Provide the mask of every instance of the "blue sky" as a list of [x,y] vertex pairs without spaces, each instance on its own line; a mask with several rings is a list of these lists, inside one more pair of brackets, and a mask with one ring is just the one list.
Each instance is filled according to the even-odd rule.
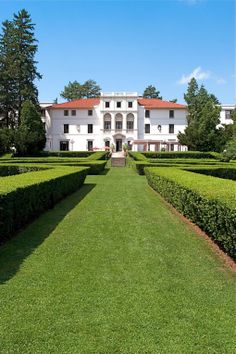
[[75,80],[82,82],[90,78],[96,80],[101,87],[103,91],[137,91],[140,95],[148,84],[153,84],[159,89],[164,99],[170,99],[177,98],[179,102],[184,102],[183,94],[186,90],[188,81],[193,75],[211,92],[215,94],[222,103],[234,103],[236,99],[235,74],[235,0],[216,1],[212,0],[132,1],[34,1],[9,1],[0,0],[0,21],[12,18],[13,13],[23,8],[29,11],[36,26],[35,34],[39,42],[39,48],[37,56],[39,72],[43,75],[43,79],[38,83],[40,101],[47,102],[57,98],[61,101],[60,93],[68,82]]

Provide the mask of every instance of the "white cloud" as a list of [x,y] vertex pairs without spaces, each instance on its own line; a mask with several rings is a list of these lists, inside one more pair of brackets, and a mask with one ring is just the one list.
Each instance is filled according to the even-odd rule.
[[217,78],[215,79],[217,84],[221,85],[222,84],[226,84],[226,80],[223,78]]
[[209,71],[203,71],[201,67],[200,66],[196,68],[189,74],[187,75],[182,75],[182,77],[179,81],[178,79],[178,84],[182,85],[186,84],[193,78],[195,78],[197,80],[204,80],[209,79],[211,75]]

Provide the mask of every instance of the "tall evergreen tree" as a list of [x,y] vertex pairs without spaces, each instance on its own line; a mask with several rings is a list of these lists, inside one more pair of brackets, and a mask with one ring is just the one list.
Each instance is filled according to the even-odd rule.
[[0,107],[1,127],[8,127],[14,125],[14,115],[16,99],[15,84],[14,78],[12,76],[14,60],[13,55],[14,54],[13,47],[13,38],[14,28],[13,23],[9,21],[5,21],[2,25],[2,33],[0,36]]
[[220,109],[219,102],[213,94],[209,94],[203,85],[199,89],[197,82],[194,77],[189,83],[187,91],[184,97],[188,105],[187,126],[184,133],[178,133],[178,138],[181,144],[186,145],[191,150],[207,151],[214,150],[214,151],[218,150],[217,142],[219,134],[217,127],[220,122]]
[[36,40],[34,36],[34,25],[28,12],[24,9],[15,14],[12,21],[5,21],[3,24],[3,32],[0,38],[0,72],[1,76],[0,85],[0,108],[4,115],[6,122],[6,126],[9,126],[8,116],[12,114],[17,117],[16,125],[20,123],[22,105],[24,101],[29,100],[38,106],[38,91],[34,81],[41,78],[41,76],[38,72],[36,66],[37,63],[34,58],[38,48]]
[[37,41],[34,36],[34,25],[28,12],[24,9],[15,14],[14,15],[13,23],[14,27],[14,47],[15,51],[14,70],[15,68],[14,74],[16,85],[17,102],[16,102],[19,121],[20,124],[22,104],[26,101],[30,100],[33,104],[38,105],[38,91],[34,81],[42,78],[36,67],[37,63],[34,58],[38,48]]
[[157,90],[155,86],[151,85],[150,85],[146,87],[144,91],[142,96],[145,98],[154,98],[161,99],[162,101],[162,97],[160,95],[160,91]]

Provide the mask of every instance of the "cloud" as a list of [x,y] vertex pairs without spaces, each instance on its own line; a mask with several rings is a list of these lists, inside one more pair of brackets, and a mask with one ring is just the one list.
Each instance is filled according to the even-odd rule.
[[189,74],[187,75],[182,75],[182,77],[179,81],[178,79],[178,84],[182,85],[186,84],[193,78],[195,78],[197,80],[204,80],[209,79],[211,75],[209,71],[203,71],[201,67],[200,66],[196,68]]
[[222,84],[226,84],[226,80],[223,78],[216,78],[215,80],[217,84],[222,85]]

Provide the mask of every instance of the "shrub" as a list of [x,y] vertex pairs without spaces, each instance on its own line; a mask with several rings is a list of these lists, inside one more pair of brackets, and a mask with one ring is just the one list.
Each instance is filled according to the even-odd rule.
[[235,194],[231,192],[235,190],[235,182],[228,180],[223,181],[214,177],[201,175],[175,168],[153,168],[147,167],[145,172],[149,185],[163,196],[169,202],[184,215],[197,224],[203,230],[209,234],[220,246],[226,252],[236,259],[236,207]]
[[53,206],[54,204],[67,195],[77,190],[83,183],[88,170],[87,168],[65,167],[58,167],[36,172],[30,172],[19,175],[2,178],[0,189],[0,238],[1,242],[11,237],[15,232],[40,213]]
[[165,158],[169,158],[173,159],[178,158],[186,158],[203,159],[201,158],[207,159],[205,158],[214,159],[219,159],[221,158],[221,154],[214,152],[200,152],[196,151],[176,152],[162,152],[152,151],[154,152],[148,151],[150,152],[143,152],[142,154],[147,158],[159,158],[157,159]]
[[234,167],[229,168],[215,167],[214,166],[210,168],[208,167],[210,166],[205,167],[200,166],[193,168],[189,169],[191,168],[184,168],[189,171],[205,175],[208,175],[220,178],[227,179],[236,180],[236,166]]
[[132,158],[136,161],[145,161],[147,160],[143,153],[139,152],[136,152],[130,151],[128,152],[130,157]]

